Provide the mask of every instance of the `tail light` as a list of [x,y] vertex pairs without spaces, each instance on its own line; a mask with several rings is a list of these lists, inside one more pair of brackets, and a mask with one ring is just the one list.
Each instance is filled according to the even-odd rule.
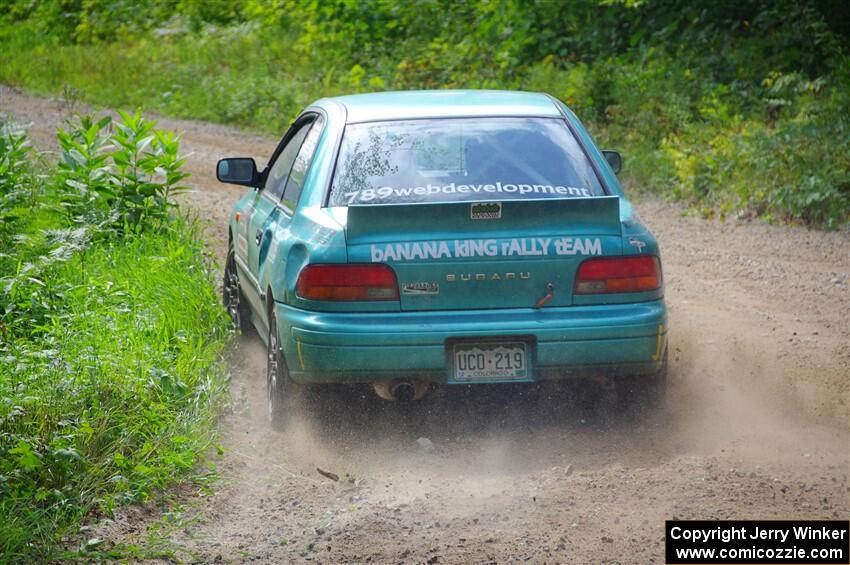
[[297,296],[304,299],[322,301],[367,301],[398,300],[399,296],[395,273],[389,266],[382,264],[316,264],[305,267],[299,275],[296,285]]
[[579,266],[575,282],[574,294],[626,293],[631,292],[644,292],[660,289],[662,282],[661,268],[659,260],[656,256],[646,255],[590,259],[585,261]]

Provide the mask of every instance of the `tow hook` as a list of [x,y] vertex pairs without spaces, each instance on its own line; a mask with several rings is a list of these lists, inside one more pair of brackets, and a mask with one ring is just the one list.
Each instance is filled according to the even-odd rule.
[[533,308],[537,309],[542,307],[554,298],[555,293],[555,289],[553,283],[549,282],[546,286],[547,293],[542,297],[534,304]]

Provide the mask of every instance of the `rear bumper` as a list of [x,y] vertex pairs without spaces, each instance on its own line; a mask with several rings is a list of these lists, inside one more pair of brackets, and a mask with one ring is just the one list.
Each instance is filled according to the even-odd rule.
[[523,337],[532,342],[534,364],[532,380],[539,380],[594,375],[638,374],[654,372],[660,366],[667,333],[666,310],[663,299],[640,303],[566,307],[562,308],[374,313],[332,313],[301,310],[278,302],[276,308],[280,337],[292,379],[301,382],[322,382],[353,383],[402,378],[419,378],[439,383],[451,383],[447,368],[446,341],[460,338]]

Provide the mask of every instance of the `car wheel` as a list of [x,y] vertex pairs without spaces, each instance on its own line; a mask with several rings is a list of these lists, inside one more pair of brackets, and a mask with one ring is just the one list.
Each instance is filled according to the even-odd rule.
[[272,310],[269,315],[269,327],[267,365],[267,383],[268,419],[275,428],[283,428],[291,415],[295,404],[299,387],[290,379],[287,366],[280,347],[275,314]]
[[223,303],[234,326],[240,330],[244,335],[250,328],[249,314],[243,297],[236,267],[235,249],[231,240],[228,246],[228,251],[223,278]]
[[618,402],[622,408],[629,409],[646,410],[650,411],[662,408],[666,397],[668,364],[667,357],[667,351],[665,348],[661,366],[654,374],[624,377],[617,382],[617,390]]

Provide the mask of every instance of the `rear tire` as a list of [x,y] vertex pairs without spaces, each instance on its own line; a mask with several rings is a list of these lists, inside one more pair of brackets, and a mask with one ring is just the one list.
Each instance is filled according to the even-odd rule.
[[278,335],[276,317],[273,309],[269,314],[269,323],[267,369],[267,384],[268,418],[274,429],[281,429],[285,428],[291,417],[300,396],[299,392],[300,387],[290,379],[287,366],[281,350]]
[[243,334],[247,333],[251,326],[250,321],[250,314],[246,307],[240,284],[236,267],[235,249],[234,249],[232,239],[228,245],[228,252],[223,277],[222,293],[223,297],[223,303],[232,322],[233,326]]

